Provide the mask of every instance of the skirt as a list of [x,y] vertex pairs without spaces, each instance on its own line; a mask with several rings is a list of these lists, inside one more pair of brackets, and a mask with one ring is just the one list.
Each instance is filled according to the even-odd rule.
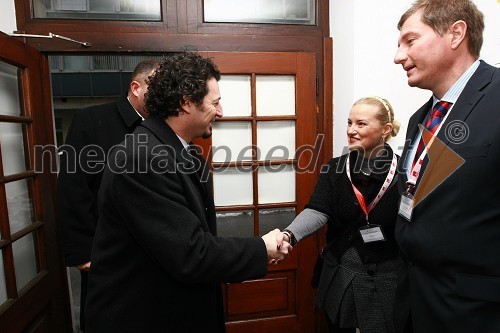
[[361,260],[355,248],[351,247],[342,256],[340,262],[330,253],[326,253],[317,293],[316,305],[324,310],[332,323],[338,323],[341,328],[356,327],[360,329],[361,333],[395,333],[393,318],[394,299],[398,280],[398,271],[403,263],[401,258],[392,258],[382,262],[365,264]]

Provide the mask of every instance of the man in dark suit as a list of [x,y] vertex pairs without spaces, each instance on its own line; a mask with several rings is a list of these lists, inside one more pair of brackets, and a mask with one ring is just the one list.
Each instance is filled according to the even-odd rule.
[[147,79],[159,65],[158,60],[145,60],[138,64],[132,74],[127,95],[120,98],[112,103],[94,106],[78,111],[73,119],[66,138],[65,145],[59,147],[60,155],[60,166],[57,189],[57,200],[58,217],[62,233],[62,243],[65,262],[66,266],[77,268],[81,273],[80,328],[84,331],[84,308],[87,288],[88,272],[90,268],[91,248],[98,218],[97,195],[99,189],[107,155],[111,147],[123,141],[126,134],[131,133],[142,120],[148,116],[144,106],[144,96],[147,90]]
[[[395,235],[399,245],[408,262],[407,271],[401,278],[397,296],[396,323],[401,333],[405,329],[419,333],[495,333],[500,332],[500,167],[500,70],[478,60],[481,47],[484,26],[483,15],[471,0],[417,0],[401,18],[398,25],[400,32],[398,48],[394,61],[406,71],[409,86],[431,90],[434,96],[411,117],[408,127],[406,146],[400,160],[403,179],[400,188],[402,195]],[[423,147],[427,144],[427,149],[419,150],[418,145],[422,136],[418,125],[425,126]],[[430,112],[438,101],[441,106]]]
[[89,277],[89,291],[86,310],[86,325],[90,333],[109,332],[224,332],[225,328],[221,282],[236,282],[266,275],[269,261],[283,259],[292,248],[287,242],[278,248],[276,241],[277,229],[261,237],[241,238],[216,237],[216,219],[211,175],[202,157],[190,145],[193,139],[212,136],[212,122],[223,116],[218,83],[221,74],[211,60],[203,58],[195,53],[176,53],[166,57],[151,79],[146,101],[147,108],[151,115],[119,146],[112,151],[99,194],[99,220],[92,250],[92,265]]

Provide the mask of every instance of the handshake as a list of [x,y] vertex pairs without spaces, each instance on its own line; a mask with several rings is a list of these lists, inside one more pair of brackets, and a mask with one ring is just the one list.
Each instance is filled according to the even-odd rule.
[[263,241],[264,240],[267,251],[268,259],[268,263],[274,265],[278,264],[282,260],[286,258],[293,248],[289,242],[284,240],[284,235],[279,229],[275,229],[270,232],[262,236]]

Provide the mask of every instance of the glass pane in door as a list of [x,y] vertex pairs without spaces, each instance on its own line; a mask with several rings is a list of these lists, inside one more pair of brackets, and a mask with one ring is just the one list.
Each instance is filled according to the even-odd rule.
[[218,83],[221,95],[221,101],[223,108],[224,117],[245,116],[250,116],[252,108],[251,103],[251,77],[248,75],[222,75]]
[[0,251],[0,307],[8,299],[7,294],[6,284],[5,275],[5,271],[3,261],[3,253],[4,252]]
[[227,168],[214,169],[214,201],[216,206],[245,205],[251,205],[253,202],[253,196],[252,175],[251,170],[243,168],[229,167]]
[[34,234],[31,233],[23,237],[13,243],[12,248],[14,259],[15,274],[16,278],[17,289],[19,290],[26,286],[38,273],[35,248],[36,243]]
[[293,202],[296,200],[295,189],[295,172],[292,165],[283,164],[279,165],[267,165],[269,166],[259,168],[258,177],[258,200],[259,204],[279,203],[288,202]]
[[24,144],[23,129],[26,125],[18,123],[1,122],[0,125],[0,143],[2,150],[2,155],[4,175],[9,175],[26,171],[25,150]]
[[0,114],[3,115],[20,116],[21,114],[19,90],[18,79],[18,68],[4,62],[0,62]]
[[26,180],[21,180],[10,182],[5,184],[5,188],[7,203],[7,207],[11,234],[13,234],[28,226],[34,222],[34,212],[33,205],[29,191],[29,182]]
[[294,207],[282,207],[284,208],[270,209],[261,209],[259,212],[259,233],[261,236],[277,228],[281,230],[285,229],[291,222],[295,218],[296,214]]
[[254,236],[254,226],[253,211],[224,211],[217,213],[217,235],[224,237],[250,237]]
[[259,153],[258,159],[267,161],[276,160],[290,160],[294,158],[295,154],[295,121],[261,121],[257,123],[257,145]]
[[256,108],[258,117],[259,116],[296,115],[295,106],[295,77],[291,75],[260,75],[256,77]]
[[251,160],[252,158],[252,130],[250,122],[215,122],[213,125],[212,146],[213,152],[213,162],[229,162]]

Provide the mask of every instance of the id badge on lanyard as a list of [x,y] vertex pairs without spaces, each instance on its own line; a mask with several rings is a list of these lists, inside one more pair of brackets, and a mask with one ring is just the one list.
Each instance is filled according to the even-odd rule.
[[428,150],[432,144],[443,123],[441,123],[434,134],[425,147],[418,159],[412,167],[410,174],[406,183],[407,188],[401,195],[398,214],[405,218],[409,223],[411,220],[412,214],[415,202],[414,201],[414,193],[416,189],[416,184],[418,179],[421,172],[423,161]]
[[407,183],[407,188],[402,194],[400,199],[399,212],[398,210],[399,215],[403,216],[408,222],[410,222],[414,204],[414,198],[413,193],[415,188],[415,184],[413,182],[409,181]]
[[393,156],[390,168],[380,190],[372,202],[367,206],[364,197],[360,191],[355,187],[352,181],[350,174],[350,169],[349,156],[346,160],[346,172],[349,179],[351,183],[353,190],[360,205],[365,214],[367,224],[359,228],[359,231],[364,243],[379,241],[385,241],[385,237],[383,231],[382,226],[377,224],[370,224],[369,219],[369,215],[370,211],[374,208],[388,189],[394,178],[396,170],[397,160],[396,156],[394,153]]

